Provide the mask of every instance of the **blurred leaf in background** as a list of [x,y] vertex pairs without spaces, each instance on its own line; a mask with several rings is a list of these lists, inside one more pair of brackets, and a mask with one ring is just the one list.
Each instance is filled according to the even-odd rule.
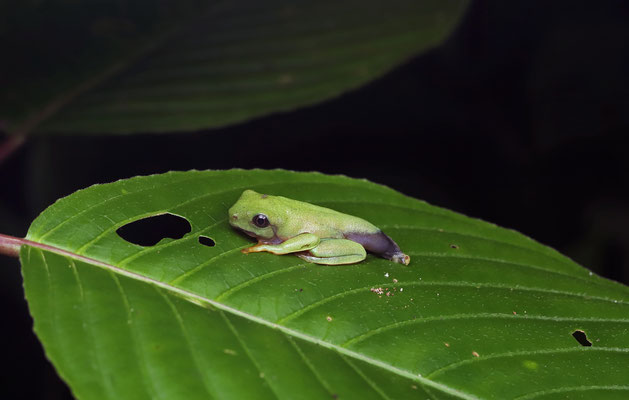
[[44,2],[24,2],[5,6],[1,13],[6,20],[1,37],[7,50],[1,71],[0,119],[6,120],[8,133],[23,135],[35,129],[40,132],[93,133],[173,132],[222,126],[274,112],[288,110],[322,101],[368,82],[416,54],[438,44],[451,32],[466,8],[467,0],[370,0],[333,2],[272,0],[263,2],[246,0],[206,2],[188,0],[179,2],[154,0],[77,2],[56,0]]

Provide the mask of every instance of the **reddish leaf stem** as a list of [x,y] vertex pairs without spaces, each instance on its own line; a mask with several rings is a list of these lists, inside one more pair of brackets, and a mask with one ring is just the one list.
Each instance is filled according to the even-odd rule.
[[78,260],[112,269],[118,269],[118,268],[94,259],[80,255],[64,249],[49,245],[29,240],[24,238],[20,238],[2,234],[0,234],[0,253],[9,256],[18,257],[21,246],[26,245],[31,246],[46,251],[52,252],[66,257],[70,257]]
[[31,242],[25,239],[9,236],[8,235],[0,234],[0,253],[8,256],[17,257],[19,256],[19,252],[21,245]]

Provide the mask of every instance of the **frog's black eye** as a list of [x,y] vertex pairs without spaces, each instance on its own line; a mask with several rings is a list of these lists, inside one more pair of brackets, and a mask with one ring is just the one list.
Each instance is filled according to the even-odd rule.
[[257,227],[262,228],[269,226],[269,221],[266,215],[262,214],[256,214],[252,219],[252,221]]

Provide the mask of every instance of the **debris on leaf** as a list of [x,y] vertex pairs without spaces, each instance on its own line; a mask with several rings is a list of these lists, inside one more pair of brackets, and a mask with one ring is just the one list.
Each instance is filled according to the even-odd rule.
[[381,295],[385,292],[384,291],[381,287],[377,288],[371,288],[370,291],[379,295]]

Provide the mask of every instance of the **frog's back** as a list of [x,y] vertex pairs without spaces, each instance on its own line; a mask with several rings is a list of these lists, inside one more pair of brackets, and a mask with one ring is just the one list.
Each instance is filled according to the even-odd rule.
[[285,210],[290,210],[288,218],[291,222],[300,225],[302,233],[307,232],[316,234],[321,237],[340,238],[344,237],[349,233],[375,233],[381,231],[376,226],[361,218],[334,210],[329,208],[278,196],[285,205]]

